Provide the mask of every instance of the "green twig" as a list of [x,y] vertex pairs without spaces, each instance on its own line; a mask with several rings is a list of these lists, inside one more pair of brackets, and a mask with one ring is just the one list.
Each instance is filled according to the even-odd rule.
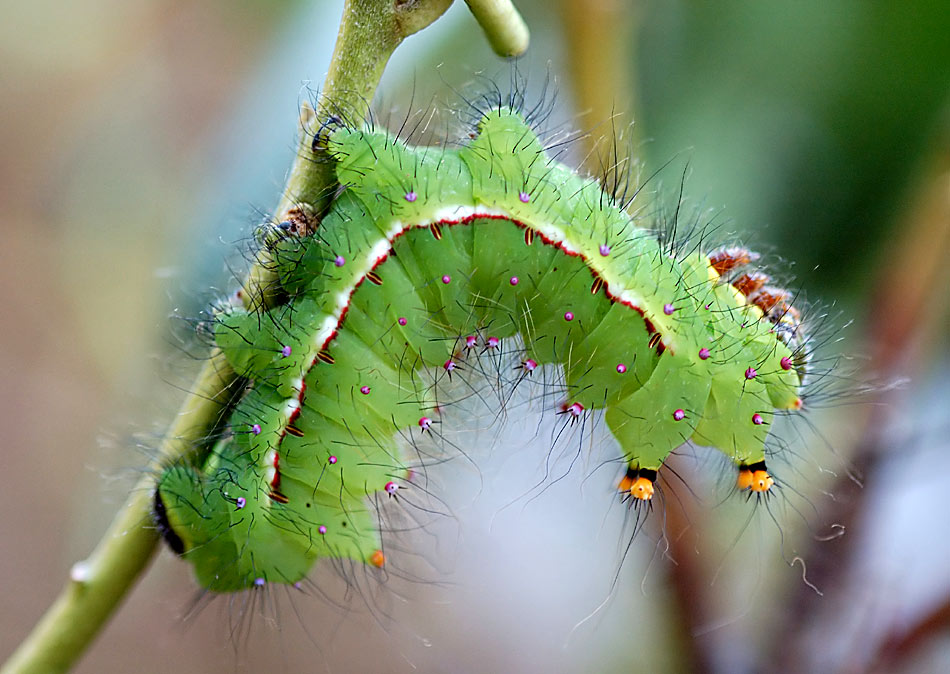
[[529,43],[529,30],[524,21],[510,0],[465,0],[467,5],[487,36],[493,49],[500,57],[518,57],[526,51]]
[[[304,134],[275,215],[282,222],[295,207],[316,218],[324,211],[336,182],[332,164],[315,156],[307,140],[314,124],[342,111],[349,120],[364,119],[387,61],[403,39],[429,25],[445,12],[453,0],[347,0],[331,64],[316,112],[305,106],[302,118]],[[159,536],[150,518],[154,484],[150,476],[140,481],[90,557],[74,565],[66,586],[36,627],[0,670],[0,674],[49,674],[67,671],[88,647],[153,556]],[[241,388],[241,381],[220,352],[213,351],[161,446],[153,468],[184,459],[199,460],[206,447],[206,441],[220,424]],[[520,53],[527,45],[527,30],[509,2],[469,2],[493,45],[507,54]],[[267,290],[276,284],[263,252],[249,273],[245,286],[245,301],[254,306],[271,304],[274,299]]]

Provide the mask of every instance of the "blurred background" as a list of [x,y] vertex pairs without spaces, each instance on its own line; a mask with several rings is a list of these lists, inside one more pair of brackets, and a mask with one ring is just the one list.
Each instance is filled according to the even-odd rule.
[[[476,472],[469,465],[440,476],[457,517],[413,537],[421,563],[381,586],[367,581],[341,608],[328,598],[267,595],[259,607],[221,600],[184,621],[197,593],[188,568],[165,551],[79,666],[80,672],[345,671],[709,671],[950,671],[950,512],[943,482],[950,473],[950,39],[950,11],[945,2],[604,0],[520,1],[534,41],[519,67],[536,90],[550,74],[560,91],[550,123],[591,132],[571,148],[575,162],[599,172],[593,140],[619,129],[646,177],[671,160],[643,197],[674,196],[685,171],[688,205],[708,210],[721,239],[742,241],[765,253],[779,277],[823,323],[824,355],[853,354],[822,382],[807,423],[788,428],[784,495],[767,510],[724,498],[730,476],[701,450],[684,451],[668,502],[626,550],[634,519],[611,494],[615,476],[596,467],[616,450],[601,433],[563,437],[554,457],[586,456],[565,480],[531,498],[557,425],[530,405],[500,436],[473,421],[466,446],[489,446]],[[0,29],[0,223],[6,312],[0,336],[0,410],[3,432],[0,501],[0,659],[5,659],[59,592],[71,563],[87,555],[142,470],[197,370],[204,352],[185,324],[242,275],[241,243],[275,203],[294,152],[297,108],[323,82],[342,8],[339,1],[37,0],[6,5]],[[384,119],[415,108],[459,109],[458,96],[483,91],[486,78],[507,85],[511,68],[493,56],[462,2],[399,48],[382,84],[378,109]],[[340,581],[328,571],[316,580],[339,595]],[[437,121],[455,129],[451,111]]]

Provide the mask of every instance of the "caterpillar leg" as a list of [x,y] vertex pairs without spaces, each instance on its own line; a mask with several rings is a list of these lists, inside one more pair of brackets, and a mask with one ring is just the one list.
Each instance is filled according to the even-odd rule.
[[654,485],[657,474],[656,470],[640,468],[628,467],[627,472],[618,484],[618,489],[624,497],[629,496],[640,501],[648,501],[652,499],[654,492]]
[[737,480],[737,488],[741,491],[749,491],[755,493],[768,493],[774,484],[774,479],[768,471],[764,460],[749,464],[740,464]]

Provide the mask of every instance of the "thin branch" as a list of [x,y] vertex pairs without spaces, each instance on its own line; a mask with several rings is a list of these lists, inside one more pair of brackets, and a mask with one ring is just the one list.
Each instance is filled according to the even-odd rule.
[[528,27],[510,0],[465,0],[470,10],[482,28],[496,54],[503,57],[514,57],[519,56],[527,50],[530,37]]

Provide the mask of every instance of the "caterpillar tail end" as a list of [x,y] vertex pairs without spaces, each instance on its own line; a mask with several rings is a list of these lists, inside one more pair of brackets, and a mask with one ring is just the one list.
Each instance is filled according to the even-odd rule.
[[626,497],[628,496],[639,501],[650,501],[653,497],[655,488],[654,484],[656,477],[656,470],[629,467],[618,485],[618,491]]
[[737,480],[737,488],[741,491],[748,491],[761,494],[770,492],[774,484],[774,478],[768,473],[764,460],[756,463],[747,465],[740,465]]

